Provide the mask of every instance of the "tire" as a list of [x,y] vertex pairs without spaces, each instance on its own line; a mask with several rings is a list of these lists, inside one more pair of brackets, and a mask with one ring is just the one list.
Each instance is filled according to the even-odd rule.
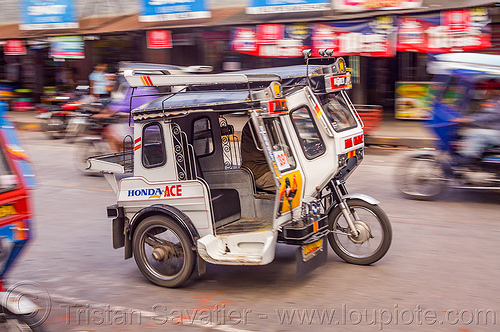
[[[146,278],[155,284],[164,287],[178,287],[183,285],[191,276],[194,270],[196,259],[195,251],[191,249],[194,245],[185,230],[178,224],[171,219],[163,216],[155,215],[145,219],[138,225],[133,237],[133,251],[135,260],[138,267]],[[166,245],[162,247],[158,245],[155,250],[151,242],[146,244],[147,238],[158,240]],[[159,253],[161,257],[153,258],[154,253]]]
[[39,319],[36,315],[24,314],[14,314],[7,310],[2,308],[0,315],[0,331],[24,332],[25,331],[40,332],[44,332],[46,331],[41,324]]
[[348,226],[346,221],[339,206],[335,206],[328,214],[328,224],[331,231],[328,235],[328,240],[335,253],[346,262],[359,265],[368,265],[374,263],[382,258],[387,252],[390,246],[392,239],[392,229],[388,218],[384,211],[377,205],[373,205],[359,199],[347,199],[347,204],[351,213],[356,212],[359,219],[352,218],[356,227],[360,232],[357,239],[346,233]]
[[441,164],[435,155],[429,155],[413,155],[406,158],[397,169],[396,182],[399,190],[405,198],[423,200],[432,200],[438,197],[445,189],[446,179],[445,173]]
[[51,116],[51,117],[42,121],[41,128],[51,139],[59,139],[64,137],[68,121],[65,117],[55,116]]

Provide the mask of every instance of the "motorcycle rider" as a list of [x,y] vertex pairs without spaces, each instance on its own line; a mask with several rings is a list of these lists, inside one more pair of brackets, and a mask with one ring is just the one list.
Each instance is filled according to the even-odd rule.
[[488,146],[500,145],[500,82],[493,80],[489,80],[486,92],[486,98],[477,112],[470,116],[455,119],[454,121],[460,124],[466,124],[467,126],[463,131],[462,143],[458,153],[465,158],[461,164],[473,163],[481,158],[482,155]]

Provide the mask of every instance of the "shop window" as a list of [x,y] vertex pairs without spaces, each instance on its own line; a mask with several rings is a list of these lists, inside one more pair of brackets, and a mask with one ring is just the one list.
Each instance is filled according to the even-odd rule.
[[166,157],[165,148],[162,130],[160,123],[153,123],[145,127],[143,131],[142,144],[142,160],[144,167],[149,168],[158,167],[164,165],[166,162]]

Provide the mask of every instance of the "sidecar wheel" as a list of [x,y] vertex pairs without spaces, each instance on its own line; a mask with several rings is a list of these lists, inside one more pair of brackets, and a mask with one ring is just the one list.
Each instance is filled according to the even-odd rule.
[[381,259],[387,252],[390,246],[392,239],[392,229],[388,218],[384,211],[377,205],[373,205],[358,199],[348,199],[347,204],[351,213],[351,217],[359,234],[356,238],[348,233],[348,224],[339,206],[337,206],[330,211],[328,217],[328,224],[331,231],[328,235],[328,240],[332,248],[337,255],[344,260],[349,263],[361,265],[369,265]]
[[396,182],[399,190],[405,198],[424,200],[433,200],[443,192],[446,184],[446,178],[443,169],[436,156],[432,155],[415,155],[407,157],[397,168],[397,177]]
[[196,259],[195,253],[191,239],[181,227],[171,219],[161,216],[151,216],[142,221],[139,225],[134,234],[133,241],[133,247],[134,257],[137,265],[145,277],[155,284],[165,287],[178,287],[185,283],[191,276],[194,270]]

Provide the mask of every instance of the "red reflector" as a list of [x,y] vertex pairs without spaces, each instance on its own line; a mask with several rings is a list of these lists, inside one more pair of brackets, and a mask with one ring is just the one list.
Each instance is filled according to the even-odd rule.
[[354,145],[360,144],[363,143],[363,139],[364,139],[363,135],[360,135],[353,138]]
[[351,138],[349,138],[345,140],[345,147],[346,149],[351,147],[353,146],[353,142]]

